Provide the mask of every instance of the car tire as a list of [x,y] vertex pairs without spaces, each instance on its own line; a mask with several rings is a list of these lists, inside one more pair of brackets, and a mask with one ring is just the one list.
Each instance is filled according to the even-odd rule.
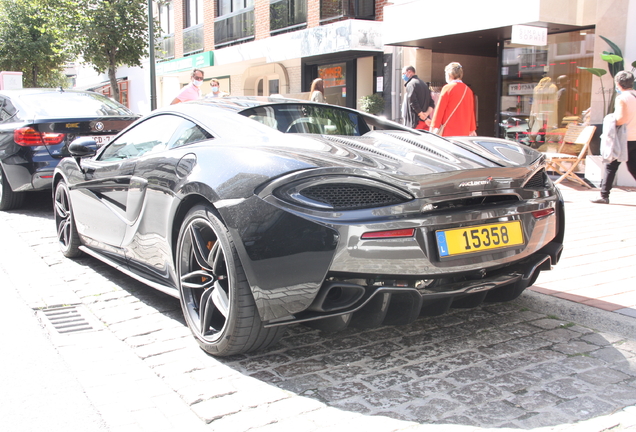
[[199,205],[192,208],[187,214],[181,226],[177,243],[176,264],[179,282],[180,298],[185,319],[195,338],[203,350],[215,356],[225,356],[265,349],[279,341],[285,330],[280,327],[264,328],[257,309],[244,271],[231,236],[211,205]]
[[9,184],[3,169],[0,166],[0,211],[4,211],[11,210],[19,208],[23,205],[25,196],[24,192],[14,192]]
[[83,254],[79,247],[81,243],[76,227],[74,219],[68,186],[64,181],[59,181],[55,187],[54,202],[54,208],[55,224],[57,232],[58,243],[61,251],[64,256],[70,258],[74,258]]

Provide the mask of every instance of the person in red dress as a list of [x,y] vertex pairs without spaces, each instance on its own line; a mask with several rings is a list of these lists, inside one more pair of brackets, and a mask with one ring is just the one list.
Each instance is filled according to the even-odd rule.
[[[476,124],[474,106],[474,96],[472,91],[466,84],[462,82],[463,69],[460,63],[453,62],[446,66],[445,71],[447,84],[443,87],[436,107],[433,116],[431,127],[432,132],[444,136],[476,136]],[[444,125],[443,131],[440,134],[440,128]]]

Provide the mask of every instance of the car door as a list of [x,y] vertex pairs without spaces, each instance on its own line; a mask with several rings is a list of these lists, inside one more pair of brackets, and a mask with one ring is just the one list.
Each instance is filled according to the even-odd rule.
[[212,135],[190,120],[174,115],[162,115],[161,127],[165,130],[164,136],[170,136],[164,148],[156,148],[139,157],[135,166],[127,201],[128,216],[130,220],[121,246],[124,250],[131,270],[149,279],[164,285],[177,287],[174,276],[171,243],[173,214],[178,204],[175,191],[185,175],[188,167],[192,167],[196,157],[187,145],[212,138]]
[[137,222],[144,202],[148,181],[134,175],[136,165],[143,156],[151,152],[160,152],[166,149],[172,134],[170,121],[165,119],[174,116],[158,115],[139,123],[118,137],[108,145],[94,159],[83,159],[82,164],[84,179],[71,189],[76,224],[78,231],[85,239],[88,246],[98,249],[114,258],[125,259],[125,253],[121,246],[126,235]]

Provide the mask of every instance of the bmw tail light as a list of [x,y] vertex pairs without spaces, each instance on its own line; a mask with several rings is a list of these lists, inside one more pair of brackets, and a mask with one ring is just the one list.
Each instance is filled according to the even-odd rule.
[[25,127],[14,130],[14,140],[18,145],[25,146],[32,146],[53,145],[60,144],[65,138],[65,133],[46,132],[42,133],[31,127]]

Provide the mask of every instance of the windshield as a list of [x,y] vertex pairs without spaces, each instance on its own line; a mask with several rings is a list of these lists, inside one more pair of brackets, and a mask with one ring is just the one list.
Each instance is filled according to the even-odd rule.
[[355,112],[342,109],[338,107],[306,104],[277,104],[256,107],[242,111],[241,114],[254,120],[285,133],[299,133],[356,136],[360,136],[370,131],[369,127],[362,116]]
[[44,92],[42,93],[27,94],[20,96],[20,104],[37,117],[54,117],[58,118],[108,116],[131,116],[136,115],[124,106],[100,94],[87,92],[83,93],[79,92]]

